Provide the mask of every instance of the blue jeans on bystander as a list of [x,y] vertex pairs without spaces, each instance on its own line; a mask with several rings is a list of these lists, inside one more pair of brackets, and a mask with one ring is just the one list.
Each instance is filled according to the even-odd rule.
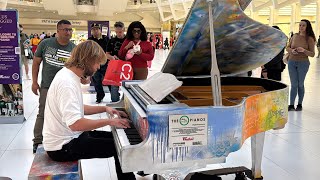
[[309,60],[303,60],[305,61],[298,60],[300,61],[289,59],[288,64],[288,68],[290,79],[291,84],[290,97],[290,105],[294,105],[295,100],[298,93],[298,104],[302,104],[305,92],[304,84],[305,78],[309,68],[310,64]]

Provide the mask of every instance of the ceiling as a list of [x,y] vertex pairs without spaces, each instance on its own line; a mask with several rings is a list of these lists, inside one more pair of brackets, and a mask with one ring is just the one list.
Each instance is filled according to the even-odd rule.
[[[26,0],[22,1],[14,0],[8,0],[7,8],[13,8],[18,9],[20,18],[33,18],[54,19],[85,20],[105,20],[105,19],[117,21],[118,20],[131,22],[133,21],[142,20],[146,15],[159,19],[159,21],[177,20],[182,20],[186,17],[193,2],[193,0],[156,0],[156,3],[150,3],[150,0],[141,0],[137,0],[136,6],[133,0]],[[316,15],[316,0],[253,0],[246,10],[246,13],[254,12],[258,12],[259,15],[269,15],[271,8],[279,9],[279,15],[291,15],[291,4],[298,3],[301,5],[301,16],[311,16]],[[84,4],[85,1],[88,4]]]
[[[143,14],[146,13],[151,14],[151,16],[158,16],[159,20],[163,21],[172,20],[179,20],[185,18],[192,4],[193,0],[159,0],[155,3],[150,3],[150,0],[141,0],[142,4],[140,4],[140,0],[136,0],[138,1],[136,5],[134,4],[134,0],[92,0],[94,5],[87,5],[79,4],[79,0],[30,0],[19,1],[15,0],[8,0],[7,8],[13,8],[18,10],[21,18],[38,18],[40,17],[44,19],[61,19],[63,18],[71,20],[104,20],[106,19],[126,21],[130,22],[143,19]],[[87,1],[85,0],[80,0],[81,1]]]

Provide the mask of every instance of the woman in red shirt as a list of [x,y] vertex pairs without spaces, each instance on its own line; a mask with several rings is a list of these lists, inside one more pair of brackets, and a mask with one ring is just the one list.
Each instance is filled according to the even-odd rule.
[[[147,33],[145,28],[142,24],[142,23],[138,21],[134,21],[129,25],[126,36],[126,39],[123,43],[118,53],[120,59],[126,59],[131,62],[133,69],[134,74],[133,79],[136,80],[143,80],[147,79],[148,73],[148,68],[147,61],[149,61],[153,60],[154,54],[151,43],[147,41]],[[131,55],[129,51],[133,51]]]

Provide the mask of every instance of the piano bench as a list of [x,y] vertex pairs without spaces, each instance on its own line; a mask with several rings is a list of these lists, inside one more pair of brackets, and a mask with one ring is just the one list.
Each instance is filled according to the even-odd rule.
[[28,180],[52,179],[71,180],[82,180],[82,174],[81,170],[80,161],[66,162],[57,162],[50,159],[50,158],[45,151],[42,145],[39,145],[37,150],[28,176]]

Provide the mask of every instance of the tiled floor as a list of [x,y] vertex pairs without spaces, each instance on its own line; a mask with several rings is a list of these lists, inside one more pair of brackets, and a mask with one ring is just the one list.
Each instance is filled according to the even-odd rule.
[[[317,94],[320,88],[320,61],[312,57],[310,69],[307,75],[305,86],[306,86],[306,92],[304,104],[304,110],[301,112],[289,112],[289,120],[285,128],[276,131],[272,130],[266,133],[262,167],[264,179],[269,180],[315,180],[319,179],[320,173],[318,166],[320,159],[320,120],[317,118],[320,117],[320,98]],[[32,148],[33,128],[37,114],[38,98],[31,91],[31,80],[24,80],[23,89],[24,96],[25,116],[27,120],[22,124],[0,124],[0,176],[6,176],[16,180],[26,180],[33,159]],[[84,161],[85,170],[84,173],[85,180],[110,179],[116,180],[116,175],[114,170],[113,159],[92,160]],[[241,166],[251,167],[250,141],[247,140],[240,150],[232,154],[227,158],[227,162],[222,164],[209,165],[208,167],[215,168]],[[150,75],[161,70],[162,65],[169,51],[158,50],[150,71]],[[83,94],[85,103],[93,104],[95,100],[95,94]],[[286,69],[283,75],[283,82],[289,84],[288,73]],[[235,178],[230,174],[229,176],[223,176],[223,180],[230,180]],[[108,94],[104,99],[104,104],[110,101],[110,97]],[[138,179],[152,179],[151,176],[143,178],[139,177]],[[105,115],[96,115],[92,118],[99,118]],[[259,69],[253,73],[259,75]],[[104,130],[110,129],[105,126]]]

